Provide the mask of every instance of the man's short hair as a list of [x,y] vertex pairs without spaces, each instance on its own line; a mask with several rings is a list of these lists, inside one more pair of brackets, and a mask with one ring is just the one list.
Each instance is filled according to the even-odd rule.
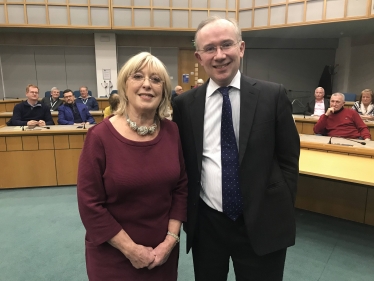
[[318,89],[322,89],[324,93],[325,91],[323,87],[318,87],[314,90],[316,91]]
[[78,89],[81,90],[79,89],[84,88],[88,91],[88,87],[86,86],[82,86]]
[[26,88],[26,93],[28,93],[30,88],[37,88],[38,90],[39,92],[39,90],[38,86],[32,84],[28,84]]
[[331,96],[331,97],[334,96],[341,96],[344,102],[345,100],[345,95],[343,93],[337,92],[335,94],[334,92]]
[[242,35],[241,30],[236,20],[234,19],[228,19],[217,16],[212,16],[201,22],[200,23],[196,31],[194,39],[195,45],[196,50],[198,50],[198,46],[197,37],[198,32],[205,26],[213,22],[220,20],[225,20],[233,24],[237,38],[238,41],[242,41]]
[[58,92],[58,88],[56,87],[52,87],[51,92],[57,90]]
[[63,95],[66,93],[70,92],[73,93],[73,91],[69,89],[67,89],[63,91]]

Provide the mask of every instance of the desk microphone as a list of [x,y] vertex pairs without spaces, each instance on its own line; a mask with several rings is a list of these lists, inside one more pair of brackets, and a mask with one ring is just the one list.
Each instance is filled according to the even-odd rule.
[[363,142],[359,141],[346,138],[337,136],[338,137],[336,137],[332,136],[332,137],[330,137],[328,144],[332,144],[331,140],[332,140],[333,137],[335,138],[339,138],[354,142],[358,143],[362,145],[366,145],[366,142]]
[[299,99],[295,99],[291,102],[292,108],[293,106],[293,105],[296,101],[297,103],[297,104],[303,108],[304,108],[303,115],[305,120],[306,113],[306,109],[305,105],[298,100]]

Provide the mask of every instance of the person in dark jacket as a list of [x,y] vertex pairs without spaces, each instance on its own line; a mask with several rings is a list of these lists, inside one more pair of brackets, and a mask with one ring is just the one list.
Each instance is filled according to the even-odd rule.
[[63,103],[63,102],[60,98],[60,92],[58,88],[57,87],[53,87],[50,92],[50,97],[46,97],[42,98],[41,103],[45,105],[50,108],[51,111],[57,111],[58,107],[62,105]]
[[58,108],[59,113],[58,114],[58,124],[63,125],[75,125],[79,124],[80,125],[84,123],[89,124],[94,124],[95,120],[89,112],[88,108],[84,104],[75,102],[75,97],[73,93],[69,88],[64,91],[64,96],[65,104]]
[[15,106],[13,111],[13,115],[10,121],[6,125],[13,126],[29,126],[31,127],[36,126],[55,125],[51,115],[50,109],[39,101],[39,89],[36,85],[29,84],[26,88],[26,94],[27,100],[20,103]]

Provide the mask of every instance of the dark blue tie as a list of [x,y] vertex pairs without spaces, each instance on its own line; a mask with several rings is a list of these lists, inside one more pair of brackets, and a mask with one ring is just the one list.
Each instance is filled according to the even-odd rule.
[[240,189],[239,178],[239,155],[234,130],[232,119],[232,112],[229,94],[230,87],[222,87],[217,90],[223,95],[221,126],[221,153],[222,175],[222,195],[223,213],[227,215],[231,219],[235,221],[242,212],[243,201]]

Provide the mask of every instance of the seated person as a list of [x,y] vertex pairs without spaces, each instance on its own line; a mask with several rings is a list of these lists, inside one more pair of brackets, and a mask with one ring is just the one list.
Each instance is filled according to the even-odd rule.
[[120,101],[119,99],[119,95],[114,93],[115,94],[111,94],[108,101],[109,101],[109,106],[104,109],[104,118],[106,118],[110,116],[115,111],[116,111]]
[[318,121],[314,127],[314,133],[319,134],[338,137],[360,139],[370,140],[371,136],[367,126],[364,123],[357,112],[353,110],[344,108],[345,96],[341,93],[335,93],[331,96],[330,103],[330,108],[328,108],[325,114],[321,115]]
[[45,105],[50,108],[51,111],[57,111],[58,107],[63,104],[63,102],[60,98],[60,92],[57,87],[53,87],[50,92],[50,97],[46,97],[42,98],[41,103]]
[[27,100],[15,105],[13,112],[13,115],[10,121],[7,125],[12,126],[37,126],[54,125],[54,121],[53,121],[49,107],[39,102],[39,90],[37,86],[30,84],[26,88],[26,94]]
[[363,120],[374,120],[374,107],[373,103],[374,99],[373,91],[370,89],[366,89],[361,92],[360,100],[355,102],[352,108],[353,109],[358,112],[358,113]]
[[328,99],[324,99],[325,92],[323,88],[321,87],[317,87],[314,94],[314,98],[307,102],[306,106],[306,110],[305,114],[312,115],[320,116],[324,114],[327,110],[329,107],[329,101]]
[[171,97],[171,101],[172,100],[177,96],[178,96],[184,92],[183,88],[179,85],[177,85],[174,90],[174,92]]
[[73,93],[70,89],[66,89],[63,93],[65,102],[64,104],[58,108],[58,124],[63,125],[80,125],[84,123],[89,124],[96,124],[94,119],[89,112],[88,108],[84,104],[75,102],[75,97]]
[[83,86],[79,88],[80,93],[80,97],[77,99],[76,103],[82,103],[86,105],[89,111],[92,110],[99,110],[99,108],[97,100],[93,97],[88,95],[88,88],[84,86]]
[[194,88],[196,88],[202,86],[204,84],[204,80],[200,78],[201,79],[198,79],[196,84]]

